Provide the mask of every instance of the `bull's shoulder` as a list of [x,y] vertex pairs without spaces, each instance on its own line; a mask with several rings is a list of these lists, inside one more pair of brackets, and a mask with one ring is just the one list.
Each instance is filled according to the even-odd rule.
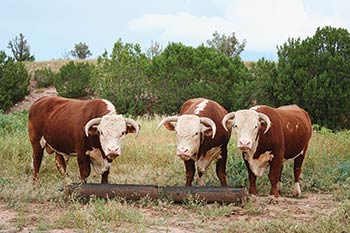
[[218,115],[219,113],[219,118],[222,118],[226,113],[227,115],[227,110],[222,106],[220,104],[213,100],[202,98],[194,98],[196,99],[191,99],[186,101],[182,106],[180,111],[180,115],[189,114],[197,115],[198,116],[202,117],[206,117],[213,118],[210,116]]

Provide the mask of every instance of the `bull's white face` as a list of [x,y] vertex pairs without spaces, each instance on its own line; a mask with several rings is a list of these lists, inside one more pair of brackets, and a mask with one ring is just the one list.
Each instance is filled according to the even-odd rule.
[[101,146],[104,153],[109,159],[113,159],[121,154],[122,144],[126,134],[127,134],[127,128],[126,123],[122,115],[109,114],[102,117],[101,121],[97,128],[99,135]]
[[240,110],[235,113],[235,116],[232,123],[232,127],[235,135],[236,136],[237,146],[241,151],[251,151],[252,149],[256,148],[257,144],[258,135],[261,124],[258,113],[256,111],[252,110]]
[[201,131],[204,130],[203,126],[200,122],[200,117],[193,115],[183,115],[178,118],[175,128],[177,144],[177,149],[176,154],[183,160],[195,159],[194,156],[198,151],[200,146],[201,140]]

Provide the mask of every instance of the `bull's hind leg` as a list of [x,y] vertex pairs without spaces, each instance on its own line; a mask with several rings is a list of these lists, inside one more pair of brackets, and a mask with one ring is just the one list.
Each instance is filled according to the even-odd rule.
[[67,165],[66,167],[66,162],[64,156],[60,154],[56,153],[55,154],[55,159],[56,167],[60,174],[65,178],[67,175],[68,177],[66,169]]
[[42,161],[43,156],[43,152],[44,148],[41,145],[39,140],[33,140],[31,139],[32,148],[32,152],[33,170],[33,179],[34,181],[38,181],[39,179],[38,175]]
[[43,155],[44,145],[41,145],[40,140],[41,142],[42,135],[38,132],[35,129],[30,120],[29,119],[28,126],[28,132],[30,140],[32,147],[32,152],[33,172],[33,179],[34,181],[38,181],[39,179],[38,175],[39,171],[42,161]]
[[302,169],[303,160],[304,160],[307,149],[307,145],[299,156],[294,159],[294,183],[295,181],[293,192],[292,191],[293,196],[300,196],[301,192],[300,186],[299,184],[299,180]]

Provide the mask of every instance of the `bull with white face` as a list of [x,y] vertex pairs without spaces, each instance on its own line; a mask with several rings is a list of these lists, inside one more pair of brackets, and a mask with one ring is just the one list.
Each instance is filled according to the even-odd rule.
[[29,110],[28,129],[30,140],[32,145],[33,153],[34,180],[38,180],[38,175],[43,155],[44,147],[48,153],[56,152],[56,166],[61,173],[66,174],[66,163],[70,156],[77,156],[81,182],[85,182],[90,173],[90,163],[96,172],[102,175],[101,183],[108,183],[108,176],[110,167],[113,160],[121,154],[122,144],[127,133],[134,133],[138,134],[140,128],[136,121],[117,114],[112,104],[108,101],[100,99],[92,100],[76,100],[57,97],[43,97],[34,103]]
[[223,117],[227,112],[223,107],[214,101],[201,98],[187,100],[181,108],[179,116],[171,116],[164,119],[159,123],[158,128],[164,125],[169,131],[175,131],[177,144],[176,155],[184,161],[186,170],[186,186],[191,186],[195,172],[195,162],[197,163],[197,167],[199,178],[199,184],[204,185],[202,178],[212,161],[217,160],[216,171],[222,185],[226,187],[226,176],[227,144],[229,140],[230,134],[224,130],[220,123]]
[[271,189],[270,194],[277,198],[279,194],[278,191],[278,184],[281,180],[281,176],[283,161],[289,159],[294,159],[294,170],[295,186],[293,191],[293,195],[297,196],[301,194],[299,183],[299,177],[301,172],[301,168],[309,143],[312,131],[310,118],[307,112],[295,105],[290,105],[277,108],[273,108],[266,106],[257,106],[248,110],[242,110],[235,112],[228,113],[222,120],[222,126],[232,128],[237,142],[237,148],[241,150],[248,171],[250,184],[250,193],[256,195],[256,176],[262,176],[265,170],[270,166],[269,178],[271,185]]

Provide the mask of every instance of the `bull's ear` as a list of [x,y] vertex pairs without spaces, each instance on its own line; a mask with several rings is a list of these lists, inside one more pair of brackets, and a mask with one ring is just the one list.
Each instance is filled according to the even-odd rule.
[[234,123],[233,120],[227,120],[226,123],[226,129],[230,130],[233,126]]
[[204,135],[208,137],[212,137],[213,135],[213,131],[211,127],[207,127],[203,125],[202,124],[202,129],[201,130]]
[[169,131],[174,131],[175,129],[175,124],[171,122],[167,121],[169,122],[165,122],[164,125]]
[[[136,129],[131,125],[127,125],[126,133],[136,133]],[[141,129],[141,125],[139,124],[138,123],[139,131]]]
[[90,136],[94,136],[98,135],[98,130],[96,125],[91,127],[90,127],[88,131],[88,135]]

